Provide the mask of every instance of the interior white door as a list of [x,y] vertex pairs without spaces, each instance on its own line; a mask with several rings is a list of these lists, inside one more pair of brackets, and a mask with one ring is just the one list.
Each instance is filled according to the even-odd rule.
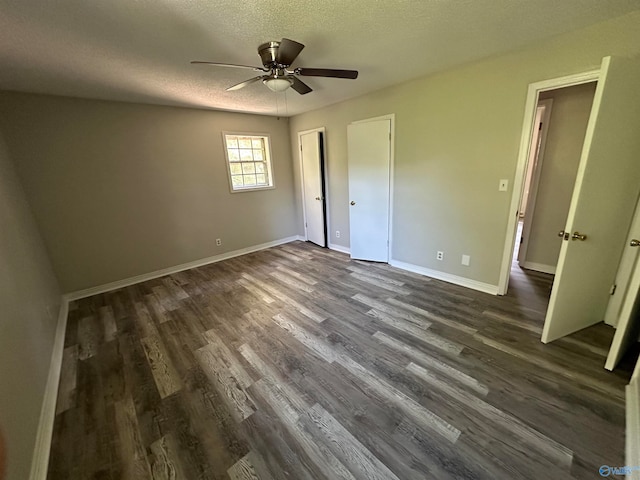
[[322,156],[321,143],[322,139],[321,132],[316,131],[300,135],[303,185],[303,194],[306,234],[307,240],[312,242],[322,247],[326,247],[325,208],[325,198],[323,186]]
[[615,292],[610,297],[605,314],[604,322],[610,325],[617,326],[619,322],[620,316],[632,276],[635,263],[637,260],[640,249],[640,245],[631,244],[631,240],[640,240],[640,202],[637,203],[635,212],[631,227],[627,236],[626,248],[624,249],[614,282],[615,288]]
[[613,370],[616,366],[624,354],[632,344],[638,341],[638,335],[640,332],[640,320],[637,319],[637,313],[640,306],[640,262],[636,260],[633,265],[633,271],[629,283],[629,287],[627,290],[622,303],[618,324],[605,365],[605,369]]
[[389,234],[389,224],[391,123],[391,119],[382,119],[348,125],[348,165],[350,210],[350,249],[352,258],[374,261],[387,262],[389,258],[388,248]]
[[[640,74],[640,62],[635,59],[605,57],[599,78],[565,230],[571,234],[569,240],[563,241],[541,341],[546,343],[599,322],[603,320],[609,297],[610,288],[614,280],[640,188],[640,134],[640,90],[636,87]],[[587,235],[582,241],[579,235]]]

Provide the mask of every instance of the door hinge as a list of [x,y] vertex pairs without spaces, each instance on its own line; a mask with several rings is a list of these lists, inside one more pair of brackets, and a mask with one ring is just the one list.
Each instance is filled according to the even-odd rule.
[[616,284],[612,285],[612,286],[610,290],[610,295],[614,295],[616,291],[617,287],[617,285]]

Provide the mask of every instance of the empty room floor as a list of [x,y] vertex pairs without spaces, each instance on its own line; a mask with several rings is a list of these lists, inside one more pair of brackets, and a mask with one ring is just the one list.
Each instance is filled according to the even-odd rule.
[[394,479],[597,478],[600,465],[624,466],[624,388],[632,372],[629,360],[613,373],[603,370],[606,341],[585,331],[545,346],[539,341],[544,312],[514,293],[499,298],[399,270],[386,265],[349,260],[349,256],[301,242],[295,242],[73,302],[70,307],[48,479]]

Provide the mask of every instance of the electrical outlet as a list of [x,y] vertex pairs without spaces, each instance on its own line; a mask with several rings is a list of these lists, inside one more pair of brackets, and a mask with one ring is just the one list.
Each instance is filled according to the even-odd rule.
[[462,265],[467,266],[471,265],[470,264],[470,256],[468,255],[462,255],[462,259],[461,261]]
[[341,235],[339,230],[336,230],[336,234],[335,232],[336,238],[340,238]]
[[222,244],[222,242],[220,238],[217,238],[216,241],[216,246],[221,246]]
[[444,252],[440,251],[437,251],[436,259],[440,261],[442,261],[444,257]]

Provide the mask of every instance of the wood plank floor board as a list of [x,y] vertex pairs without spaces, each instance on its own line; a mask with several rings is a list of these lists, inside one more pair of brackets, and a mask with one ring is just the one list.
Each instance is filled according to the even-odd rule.
[[[496,340],[483,334],[477,334],[475,338],[486,345],[512,357],[530,364],[534,364],[552,374],[572,380],[605,394],[609,394],[623,402],[624,394],[613,387],[614,383],[611,378],[598,369],[585,369],[581,363],[576,361],[568,366],[566,358],[560,358],[555,354],[553,349],[546,349],[536,344],[529,347],[515,346],[513,342]],[[583,361],[589,360],[585,357]]]
[[[425,405],[446,421],[452,423],[461,430],[461,434],[455,445],[470,438],[476,449],[483,452],[482,465],[490,471],[497,465],[504,469],[503,463],[508,467],[504,470],[511,473],[510,475],[496,478],[536,478],[536,472],[545,472],[546,475],[555,470],[564,478],[568,471],[568,467],[561,469],[556,464],[540,454],[534,455],[530,445],[524,442],[519,438],[471,408],[465,408],[464,404],[456,402],[439,390],[425,386],[413,386],[414,395],[419,399],[420,403]],[[396,377],[399,382],[408,385],[413,385],[412,380],[406,375]],[[423,428],[418,428],[432,440],[432,436]],[[411,426],[421,427],[412,421]]]
[[280,419],[288,433],[295,442],[296,446],[302,450],[314,466],[313,470],[317,470],[327,478],[332,478],[344,480],[355,480],[352,474],[325,444],[317,441],[312,432],[304,428],[300,420],[304,412],[299,411],[276,387],[267,382],[260,380],[250,387],[264,402],[268,403],[275,413]]
[[148,445],[162,436],[162,423],[164,419],[155,413],[160,409],[161,398],[155,383],[152,372],[139,339],[133,335],[120,335],[119,343],[122,354],[125,386],[125,394],[130,395],[133,400],[138,418],[138,425],[144,444]]
[[100,344],[103,340],[104,336],[103,328],[99,318],[95,315],[89,315],[80,319],[78,323],[78,346],[79,344],[78,357],[81,360],[85,360],[95,355]]
[[261,402],[258,412],[241,423],[240,430],[249,440],[252,450],[256,451],[263,459],[270,473],[277,479],[287,479],[314,480],[321,477],[316,474],[312,473],[314,469],[312,461],[305,456],[302,451],[294,451],[289,445],[297,443],[286,431],[269,405]]
[[611,374],[601,367],[614,330],[600,324],[545,346],[539,341],[552,277],[515,269],[508,296],[497,297],[397,269],[386,264],[351,260],[347,255],[303,242],[294,242],[74,301],[69,311],[59,397],[51,449],[48,479],[98,479],[145,478],[317,480],[382,478],[391,479],[598,478],[598,466],[624,464],[624,385],[628,382],[634,359],[625,357],[619,369]]
[[161,397],[164,398],[175,393],[182,388],[182,382],[165,347],[163,342],[158,334],[141,338],[141,342],[152,372],[156,385]]
[[254,451],[250,451],[249,453],[233,465],[227,472],[229,476],[230,480],[272,480],[273,478],[269,472],[263,459]]
[[238,423],[252,415],[255,411],[255,407],[251,398],[247,394],[246,390],[242,388],[242,380],[236,378],[231,370],[221,363],[217,356],[211,352],[210,348],[204,347],[196,351],[196,357],[202,369],[213,384],[220,395],[224,400],[232,414]]
[[306,412],[303,422],[309,429],[315,430],[322,443],[331,450],[340,461],[350,466],[351,472],[359,479],[384,480],[399,480],[397,476],[347,430],[319,404],[316,404]]
[[95,362],[97,366],[101,395],[106,405],[111,405],[123,399],[125,395],[126,389],[123,360],[119,342],[113,341],[102,345],[98,354],[95,358]]
[[115,420],[117,427],[120,452],[120,457],[124,467],[122,478],[127,480],[148,479],[152,478],[144,446],[143,446],[139,430],[137,416],[133,402],[129,396],[115,404]]
[[64,349],[62,360],[61,375],[56,406],[56,415],[71,408],[75,407],[76,398],[77,376],[78,350],[78,345],[74,345]]
[[448,318],[448,316],[438,315],[426,310],[421,306],[413,304],[391,297],[386,300],[386,302],[403,310],[411,312],[427,319],[433,323],[437,323],[460,331],[472,335],[477,332],[477,329],[472,326],[468,325],[470,319],[465,318],[466,323],[464,322],[457,321],[457,319]]
[[560,466],[567,467],[571,465],[573,452],[561,444],[546,436],[512,416],[481,399],[463,390],[450,385],[439,379],[428,370],[411,362],[406,369],[431,386],[440,390],[463,405],[476,411],[494,424],[510,431],[521,438],[528,445],[542,453]]
[[[335,371],[316,370],[314,376],[305,376],[301,381],[303,386],[314,395],[318,402],[324,407],[350,431],[355,433],[360,441],[402,479],[423,479],[430,471],[439,473],[432,478],[448,478],[441,467],[441,463],[459,462],[452,446],[449,450],[450,455],[448,461],[443,454],[436,459],[424,455],[424,451],[412,443],[400,442],[393,434],[397,426],[407,418],[401,412],[383,399],[371,394],[359,379],[338,365]],[[435,444],[442,445],[451,443],[441,441],[430,429],[428,435]],[[439,451],[448,451],[445,447]]]
[[214,477],[224,477],[223,472],[245,455],[250,449],[247,440],[240,435],[237,423],[230,411],[226,408],[221,396],[211,385],[201,369],[194,367],[189,384],[177,395],[185,410],[185,418],[190,419],[191,433],[188,438],[190,442],[196,438],[208,460],[210,471]]
[[180,458],[178,449],[172,435],[168,434],[150,445],[151,455],[149,461],[151,468],[152,476],[154,480],[173,480],[191,478],[186,474]]

